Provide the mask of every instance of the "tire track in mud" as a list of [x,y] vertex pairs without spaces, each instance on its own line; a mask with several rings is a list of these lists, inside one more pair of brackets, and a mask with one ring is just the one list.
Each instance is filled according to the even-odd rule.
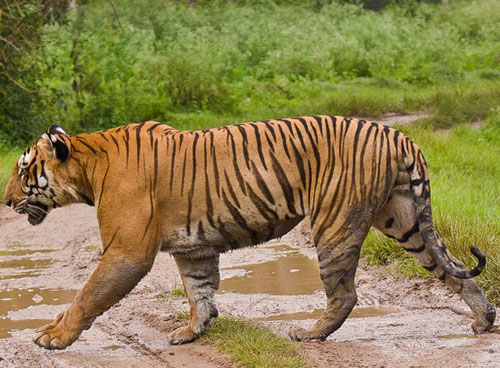
[[160,351],[151,348],[140,340],[135,333],[118,333],[112,332],[117,328],[116,324],[112,324],[96,323],[95,326],[108,335],[114,337],[115,339],[131,348],[143,357],[150,359],[158,363],[163,364],[160,366],[167,368],[174,368],[174,366],[170,365],[169,361],[162,357]]

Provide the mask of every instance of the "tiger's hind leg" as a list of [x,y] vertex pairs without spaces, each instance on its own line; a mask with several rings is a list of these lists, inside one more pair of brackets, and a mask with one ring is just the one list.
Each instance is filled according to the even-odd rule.
[[337,241],[325,240],[338,238],[332,229],[327,230],[316,240],[321,279],[324,286],[327,298],[327,306],[322,315],[312,328],[308,330],[297,328],[290,331],[289,335],[291,339],[299,341],[324,340],[342,325],[357,302],[357,295],[355,285],[355,275],[361,247],[370,227],[368,223],[362,221],[349,224],[349,229],[343,229]]
[[[495,319],[496,313],[494,306],[489,302],[476,282],[472,279],[459,279],[451,276],[444,271],[441,267],[437,265],[427,248],[421,235],[420,235],[416,212],[416,206],[412,194],[408,191],[399,191],[392,194],[390,198],[376,218],[374,224],[375,228],[394,240],[401,247],[412,254],[422,266],[430,272],[436,277],[444,282],[449,288],[458,293],[475,314],[475,320],[472,324],[472,328],[475,333],[481,333],[490,329]],[[465,265],[453,257],[447,249],[448,255],[457,268],[465,270]],[[441,241],[438,236],[439,243]]]
[[170,334],[169,338],[171,344],[181,344],[193,341],[199,337],[203,331],[210,327],[210,318],[218,316],[218,311],[215,304],[215,294],[219,286],[220,281],[219,266],[219,256],[203,258],[188,258],[173,256],[176,261],[189,302],[190,306],[190,319],[187,326],[179,328]]

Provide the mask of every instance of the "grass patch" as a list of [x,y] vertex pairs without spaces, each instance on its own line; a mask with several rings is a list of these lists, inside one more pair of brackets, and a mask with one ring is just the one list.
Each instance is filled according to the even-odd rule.
[[10,150],[4,148],[0,148],[0,202],[2,202],[5,188],[9,179],[11,175],[12,169],[16,161],[23,152],[21,149],[14,148]]
[[173,285],[171,286],[170,290],[166,290],[162,288],[159,289],[158,295],[163,298],[168,298],[172,296],[179,297],[187,297],[187,295],[184,288],[182,284],[177,282],[178,281],[174,281]]
[[[439,134],[419,126],[406,126],[402,129],[418,144],[424,153],[430,168],[433,215],[436,228],[454,255],[470,267],[474,266],[476,261],[469,250],[470,245],[477,246],[485,253],[488,262],[486,268],[477,279],[490,299],[500,305],[500,254],[497,249],[500,242],[500,205],[497,200],[500,196],[500,114],[496,111],[492,111],[486,124],[478,131],[467,125],[460,125],[446,135]],[[372,230],[361,253],[373,264],[378,265],[392,264],[395,270],[410,276],[425,276],[429,274],[408,255],[392,242],[379,233]]]
[[433,113],[429,118],[421,120],[420,123],[423,127],[429,127],[435,129],[449,128],[461,123],[474,122],[480,121],[487,118],[492,108],[499,106],[500,84],[496,83],[482,83],[484,84],[469,85],[465,86],[460,84],[439,89],[432,97],[429,106],[433,109]]
[[297,344],[273,334],[269,330],[258,327],[250,323],[221,317],[212,320],[212,326],[203,336],[202,341],[213,345],[217,350],[230,356],[238,365],[250,368],[255,367],[283,368],[288,367],[292,368],[309,367],[305,359],[300,356],[297,349]]

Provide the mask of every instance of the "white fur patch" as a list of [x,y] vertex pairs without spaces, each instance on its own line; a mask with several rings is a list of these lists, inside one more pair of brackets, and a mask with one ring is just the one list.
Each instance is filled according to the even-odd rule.
[[22,155],[21,155],[18,161],[18,166],[20,167],[25,168],[30,161],[32,156],[32,154],[31,150],[29,150]]
[[42,176],[38,176],[38,178],[37,178],[39,186],[44,187],[48,184],[48,183],[46,178]]

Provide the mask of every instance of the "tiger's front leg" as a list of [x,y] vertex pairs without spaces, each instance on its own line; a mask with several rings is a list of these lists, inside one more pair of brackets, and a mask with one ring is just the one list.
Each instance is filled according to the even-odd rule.
[[82,331],[89,328],[97,316],[101,315],[133,289],[133,288],[151,268],[154,257],[138,259],[128,252],[119,251],[114,247],[107,250],[100,260],[87,283],[67,310],[57,316],[54,322],[39,329],[34,341],[38,345],[47,349],[63,349],[72,344],[79,336]]
[[215,257],[199,258],[194,259],[176,256],[174,258],[177,264],[190,305],[190,319],[188,325],[180,328],[171,333],[169,337],[171,344],[181,344],[193,341],[199,337],[203,331],[210,327],[210,318],[218,316],[218,311],[216,307],[214,298],[220,282],[219,265],[219,255]]

